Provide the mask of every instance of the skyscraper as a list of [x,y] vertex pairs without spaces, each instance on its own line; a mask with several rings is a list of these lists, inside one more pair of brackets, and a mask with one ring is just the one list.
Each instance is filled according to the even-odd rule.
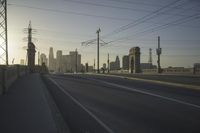
[[77,72],[75,71],[80,72],[82,70],[81,59],[81,55],[77,53],[79,52],[77,51],[70,51],[69,55],[63,55],[62,58],[62,72]]
[[122,66],[123,70],[128,70],[129,68],[129,56],[128,55],[124,55],[122,59]]
[[55,71],[55,61],[54,56],[53,49],[54,48],[50,47],[49,54],[49,71]]
[[62,51],[60,50],[59,49],[56,53],[56,72],[61,72],[62,70]]
[[115,60],[116,64],[116,69],[119,70],[120,68],[120,61],[118,55],[116,58],[116,62]]
[[77,51],[72,51],[70,52],[71,62],[71,67],[73,72],[76,72],[76,68],[77,66],[77,71],[80,72],[82,68],[81,67],[81,55],[77,53],[79,52]]

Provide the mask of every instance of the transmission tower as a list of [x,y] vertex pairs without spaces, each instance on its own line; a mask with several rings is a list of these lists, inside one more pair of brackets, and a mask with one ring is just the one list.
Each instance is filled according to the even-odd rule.
[[0,64],[4,64],[8,65],[8,46],[7,31],[7,0],[0,0]]
[[31,21],[29,21],[29,23],[28,28],[26,28],[24,29],[25,33],[29,34],[28,35],[27,39],[28,43],[27,48],[27,53],[28,65],[27,63],[30,72],[34,72],[35,70],[35,55],[36,51],[35,48],[36,48],[33,42],[32,43],[32,38],[33,30],[31,25]]

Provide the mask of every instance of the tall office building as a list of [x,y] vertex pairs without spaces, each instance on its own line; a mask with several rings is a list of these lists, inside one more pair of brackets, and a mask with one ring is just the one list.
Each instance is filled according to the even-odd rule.
[[78,73],[79,72],[82,70],[81,59],[81,55],[77,53],[79,52],[77,51],[72,51],[68,54],[70,55],[63,55],[62,58],[62,72],[76,72],[76,68]]
[[71,69],[71,63],[70,65],[71,61],[70,55],[62,55],[62,72],[64,73],[73,71]]
[[54,56],[53,49],[54,48],[50,47],[49,54],[49,65],[48,66],[50,71],[55,71],[55,61]]
[[128,55],[124,55],[122,59],[122,69],[124,70],[128,70],[129,68],[129,56]]
[[120,68],[120,61],[118,55],[116,58],[116,62],[115,60],[116,64],[116,69],[119,70]]
[[77,53],[79,52],[77,51],[71,51],[69,55],[70,55],[71,59],[71,67],[73,72],[75,72],[76,71],[76,67],[77,67],[77,71],[79,72],[80,72],[82,68],[81,65],[81,55]]
[[60,50],[59,49],[56,53],[56,72],[62,72],[62,51]]

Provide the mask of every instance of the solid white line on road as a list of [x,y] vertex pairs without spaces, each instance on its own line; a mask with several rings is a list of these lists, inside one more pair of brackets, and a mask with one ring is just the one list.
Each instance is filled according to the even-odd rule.
[[66,91],[65,91],[63,87],[59,85],[56,81],[51,78],[49,78],[61,91],[69,97],[78,105],[85,111],[94,119],[104,128],[110,133],[116,133],[104,123],[90,111],[76,99]]
[[117,84],[113,83],[100,80],[91,78],[84,78],[86,79],[100,82],[105,83],[105,84],[120,88],[128,90],[133,92],[137,92],[143,94],[148,95],[159,98],[166,100],[171,101],[182,104],[193,107],[200,109],[200,106],[195,104],[183,101],[177,99],[164,96],[156,94],[149,92],[144,91],[139,89],[140,88],[133,88]]
[[190,103],[176,99],[160,95],[148,92],[133,88],[117,84],[104,81],[100,80],[92,79],[93,80],[99,81],[108,85],[109,85],[120,88],[128,90],[134,92],[136,92],[152,96],[167,100],[175,102],[189,106],[190,106],[200,109],[200,106],[195,104]]

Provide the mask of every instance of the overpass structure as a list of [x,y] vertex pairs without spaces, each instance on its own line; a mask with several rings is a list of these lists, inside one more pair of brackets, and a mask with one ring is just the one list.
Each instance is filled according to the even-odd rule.
[[[17,66],[1,67],[0,76],[3,77],[4,81],[0,80],[0,84],[5,86],[6,90],[4,95],[0,95],[0,132],[12,133],[14,132],[27,133],[27,132],[48,133],[119,133],[123,132],[128,133],[136,132],[153,133],[169,133],[167,132],[176,133],[180,132],[185,133],[191,132],[194,133],[199,133],[200,129],[199,125],[200,121],[200,92],[199,76],[191,76],[187,77],[181,76],[175,76],[174,79],[179,78],[185,82],[190,82],[199,88],[194,89],[189,87],[170,85],[171,84],[156,83],[159,77],[148,77],[156,80],[156,82],[147,82],[144,80],[138,80],[129,78],[128,76],[123,78],[112,75],[107,76],[103,75],[85,74],[67,74],[63,75],[49,74],[39,74],[40,66],[35,73],[29,73],[27,67],[16,65]],[[173,78],[168,75],[164,75],[160,77],[166,79],[168,78]]]
[[[141,133],[199,133],[200,131],[200,78],[199,76],[181,76],[173,75],[173,77],[169,75],[158,75],[154,76],[138,75],[134,78],[135,75],[108,75],[80,74],[47,74],[48,70],[45,66],[35,66],[35,47],[31,40],[32,36],[32,29],[30,23],[28,29],[28,47],[27,51],[28,59],[28,66],[15,65],[9,66],[8,63],[7,40],[7,19],[6,0],[0,0],[1,16],[0,25],[4,30],[0,35],[1,40],[3,37],[4,44],[0,48],[4,50],[3,56],[6,55],[6,59],[0,57],[6,63],[0,67],[0,133],[11,133],[15,132],[24,133],[134,133],[132,132]],[[130,68],[131,72],[140,73],[140,49],[137,47],[130,50]],[[175,70],[171,69],[167,69],[163,72],[178,72]],[[188,70],[184,69],[183,72],[192,72],[192,70]],[[145,70],[143,71],[150,72],[155,70]],[[166,83],[171,81],[180,83]],[[160,83],[161,79],[166,81]],[[199,70],[194,71],[199,73]],[[143,80],[138,80],[139,77]],[[192,87],[193,83],[196,86]],[[191,85],[186,85],[188,83]]]

